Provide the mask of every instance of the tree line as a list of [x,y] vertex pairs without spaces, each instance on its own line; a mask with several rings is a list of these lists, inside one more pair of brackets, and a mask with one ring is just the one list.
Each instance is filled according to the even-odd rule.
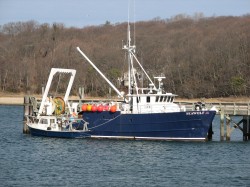
[[[136,55],[151,77],[161,74],[165,74],[164,85],[165,91],[175,93],[182,97],[190,98],[240,96],[250,96],[250,15],[235,17],[205,17],[193,18],[183,15],[179,15],[171,19],[166,20],[158,18],[150,21],[131,23],[132,37],[136,39]],[[75,49],[78,45],[96,65],[115,85],[119,87],[118,79],[127,71],[127,57],[121,47],[126,43],[127,31],[127,23],[112,24],[108,22],[102,25],[79,28],[67,28],[62,24],[56,23],[52,25],[46,24],[40,24],[34,21],[18,22],[4,24],[0,28],[0,92],[28,93],[34,94],[41,93],[42,88],[46,84],[51,67],[76,69],[77,71],[72,93],[77,95],[79,87],[84,87],[86,95],[93,96],[105,96],[108,92],[109,86],[82,57]],[[65,88],[64,84],[67,77],[58,77],[53,85],[58,93]]]

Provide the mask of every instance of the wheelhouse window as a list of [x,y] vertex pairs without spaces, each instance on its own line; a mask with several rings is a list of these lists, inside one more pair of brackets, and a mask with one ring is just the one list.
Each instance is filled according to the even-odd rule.
[[160,101],[159,100],[159,96],[156,96],[156,102]]
[[52,124],[55,123],[55,119],[50,119],[50,123]]
[[41,119],[41,124],[48,124],[48,120],[46,119]]
[[137,103],[141,102],[140,101],[140,97],[137,97]]
[[170,102],[173,102],[173,99],[175,98],[171,97]]
[[170,102],[171,97],[168,97],[167,100],[167,102]]
[[148,95],[146,99],[147,103],[150,103],[150,97]]
[[160,98],[160,102],[162,102],[164,97],[162,95]]
[[164,100],[162,101],[166,102],[167,98],[167,96],[164,96]]

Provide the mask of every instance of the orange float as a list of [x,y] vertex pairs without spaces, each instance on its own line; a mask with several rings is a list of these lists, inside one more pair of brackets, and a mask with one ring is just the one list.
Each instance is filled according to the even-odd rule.
[[111,112],[113,113],[116,112],[116,108],[117,110],[116,105],[112,105],[114,106],[111,106],[110,111]]
[[84,110],[84,112],[87,111],[87,104],[83,104],[81,108],[83,112]]
[[96,105],[92,105],[92,109],[91,110],[92,112],[96,112],[97,110],[97,106]]
[[104,108],[103,105],[99,105],[97,108],[98,113],[99,112],[102,112]]
[[108,111],[109,109],[109,105],[104,105],[103,110]]
[[88,104],[87,106],[87,110],[88,112],[92,111],[92,105]]

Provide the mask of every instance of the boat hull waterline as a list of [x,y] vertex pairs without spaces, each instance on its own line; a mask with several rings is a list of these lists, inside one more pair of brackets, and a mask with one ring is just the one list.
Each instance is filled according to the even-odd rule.
[[83,120],[87,125],[87,131],[83,122],[75,123],[74,122],[72,130],[44,130],[30,126],[29,127],[31,135],[62,138],[88,138],[127,139],[150,140],[155,140],[196,141],[206,141],[207,139],[208,132],[212,125],[212,122],[216,113],[215,111],[192,111],[186,112],[164,113],[138,114],[123,114],[119,111],[112,113],[108,111],[101,112],[83,112]]

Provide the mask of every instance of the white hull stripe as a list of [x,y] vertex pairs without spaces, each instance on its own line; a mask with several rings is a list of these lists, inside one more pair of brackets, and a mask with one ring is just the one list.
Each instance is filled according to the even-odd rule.
[[207,139],[204,138],[181,138],[175,137],[177,138],[169,137],[141,137],[125,136],[99,136],[91,135],[91,138],[100,138],[115,139],[138,139],[153,140],[190,140],[203,141]]

